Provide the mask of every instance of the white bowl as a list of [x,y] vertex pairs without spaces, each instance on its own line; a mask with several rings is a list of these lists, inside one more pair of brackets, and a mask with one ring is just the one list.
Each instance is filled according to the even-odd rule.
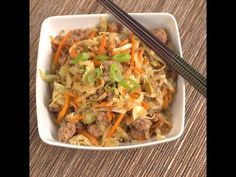
[[[101,16],[107,16],[111,19],[116,21],[113,16],[105,14],[90,14],[88,15],[57,16],[46,18],[41,27],[41,32],[40,36],[37,63],[36,86],[36,97],[37,119],[39,135],[42,140],[46,143],[52,145],[64,147],[81,149],[92,150],[113,150],[128,149],[149,146],[167,142],[172,141],[180,137],[183,132],[184,128],[185,99],[185,87],[183,78],[179,76],[177,82],[177,93],[174,98],[172,106],[173,119],[173,128],[170,133],[166,137],[166,139],[158,141],[154,139],[151,140],[129,145],[121,145],[117,147],[99,147],[77,146],[57,141],[57,132],[58,128],[53,121],[54,117],[48,110],[48,104],[50,97],[48,84],[41,79],[39,74],[38,69],[44,70],[49,70],[51,59],[51,55],[52,53],[49,35],[55,36],[62,30],[68,31],[72,29],[92,27],[98,24]],[[175,18],[171,14],[165,13],[130,13],[133,17],[147,28],[152,29],[156,27],[162,27],[166,28],[170,36],[170,38],[181,56],[182,56],[182,52],[179,35],[178,28]]]

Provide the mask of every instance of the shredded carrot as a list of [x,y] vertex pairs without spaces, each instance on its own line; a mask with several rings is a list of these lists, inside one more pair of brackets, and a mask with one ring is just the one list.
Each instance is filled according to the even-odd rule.
[[78,54],[77,50],[74,48],[73,47],[70,54],[71,58],[75,58]]
[[168,106],[168,97],[167,94],[164,98],[163,110],[164,108],[165,110]]
[[69,92],[69,96],[76,98],[77,98],[77,95],[73,94],[74,93]]
[[141,104],[146,110],[149,109],[149,104],[147,102],[143,101],[142,100]]
[[125,114],[121,113],[114,124],[108,132],[106,137],[109,138],[111,137],[116,130],[120,123],[124,117]]
[[137,137],[137,140],[141,141],[146,140],[146,139],[145,135],[141,135]]
[[130,96],[135,99],[137,99],[139,96],[139,94],[137,93],[131,93]]
[[113,117],[113,112],[110,111],[112,110],[108,110],[107,113],[107,117],[109,122],[111,122],[111,121]]
[[126,95],[126,90],[124,89],[121,91],[121,95],[124,96]]
[[137,67],[134,67],[133,70],[139,74],[143,74],[145,72],[143,70]]
[[103,102],[99,104],[94,106],[95,108],[102,107],[106,107],[110,108],[112,106],[112,102],[105,102],[107,101]]
[[56,66],[58,63],[59,57],[62,49],[68,38],[72,35],[72,31],[71,31],[67,33],[60,43],[55,54],[54,59],[53,57],[53,62]]
[[128,39],[124,39],[122,42],[121,40],[120,47],[128,43],[129,42]]
[[96,36],[97,35],[97,31],[92,31],[89,35],[88,39],[90,39]]
[[105,53],[104,49],[105,51],[106,43],[106,34],[102,34],[104,35],[102,36],[99,48],[98,53],[100,54],[104,54]]
[[133,66],[129,66],[131,67],[124,73],[124,77],[127,78],[130,76],[134,68]]
[[68,121],[73,123],[78,122],[78,121],[83,119],[84,117],[81,115],[77,114],[77,115],[72,116]]
[[66,92],[64,95],[65,99],[64,104],[61,110],[58,115],[57,119],[56,120],[57,123],[60,123],[63,119],[69,107],[70,100],[70,96],[69,92]]
[[141,61],[144,51],[144,48],[143,48],[139,51],[138,56],[139,61]]
[[86,137],[90,140],[92,144],[96,145],[100,145],[99,144],[96,137],[90,134],[88,131],[84,130],[78,130],[80,134],[81,134]]
[[97,67],[101,65],[101,62],[95,59],[96,60],[91,60],[94,64],[95,67]]
[[149,61],[146,59],[143,60],[143,65],[145,65],[149,64]]
[[135,39],[133,34],[131,37],[132,48],[131,49],[131,66],[134,66],[134,62],[135,48]]

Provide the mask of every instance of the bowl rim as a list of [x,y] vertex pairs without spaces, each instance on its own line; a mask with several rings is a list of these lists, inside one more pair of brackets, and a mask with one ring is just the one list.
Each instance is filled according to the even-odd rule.
[[[119,146],[110,147],[88,146],[73,145],[68,143],[64,143],[56,140],[52,140],[48,139],[42,135],[41,131],[42,131],[40,127],[38,125],[39,125],[38,121],[40,116],[39,109],[39,105],[37,104],[37,100],[42,98],[37,97],[37,92],[39,85],[37,81],[39,78],[38,72],[36,72],[36,110],[37,122],[38,130],[40,139],[45,143],[50,145],[69,148],[85,150],[121,150],[138,148],[156,145],[176,140],[177,139],[182,135],[184,131],[185,113],[185,84],[186,83],[182,82],[183,91],[182,89],[183,95],[183,105],[182,109],[183,113],[181,125],[181,128],[177,135],[170,137],[160,141],[154,141],[150,142],[146,141],[143,143],[134,144]],[[41,40],[42,30],[48,21],[52,20],[65,19],[78,18],[90,16],[90,17],[109,16],[113,16],[110,14],[102,13],[100,14],[88,14],[68,15],[64,15],[52,16],[48,17],[42,22],[39,40],[39,44],[38,47],[40,46],[41,42]],[[166,12],[151,12],[149,13],[129,13],[130,15],[135,16],[140,16],[147,15],[147,19],[150,16],[160,15],[167,16],[174,22],[175,27],[177,35],[176,38],[177,42],[179,46],[179,51],[181,58],[182,56],[182,48],[180,39],[179,30],[175,17],[171,14]],[[37,64],[38,66],[39,54],[40,50],[38,50],[37,59]],[[180,75],[181,79],[183,79]],[[38,68],[37,66],[36,69]]]

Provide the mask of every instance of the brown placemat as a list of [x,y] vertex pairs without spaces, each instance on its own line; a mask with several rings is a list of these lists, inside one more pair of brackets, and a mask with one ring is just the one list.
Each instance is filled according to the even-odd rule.
[[[206,100],[190,86],[186,82],[186,105],[185,130],[183,135],[178,140],[160,145],[137,149],[118,151],[90,151],[70,149],[50,146],[42,142],[39,137],[36,118],[35,95],[35,85],[36,63],[40,29],[43,20],[49,16],[60,15],[78,14],[99,13],[106,13],[108,12],[94,0],[30,0],[30,176],[35,177],[54,176],[59,177],[64,176],[68,177],[83,176],[81,177],[110,176],[114,177],[119,176],[156,176],[160,177],[165,176],[169,177],[178,176],[195,176],[206,176]],[[179,28],[184,58],[194,67],[204,74],[206,74],[206,4],[205,0],[135,0],[115,0],[115,2],[127,12],[168,12],[175,15]]]

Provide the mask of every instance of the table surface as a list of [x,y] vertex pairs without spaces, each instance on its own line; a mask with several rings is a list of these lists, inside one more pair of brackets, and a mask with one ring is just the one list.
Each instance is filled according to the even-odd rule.
[[[165,176],[169,177],[178,176],[206,176],[206,100],[186,82],[186,104],[185,127],[183,135],[177,140],[171,142],[143,148],[119,151],[89,151],[63,148],[51,146],[43,143],[39,136],[37,127],[36,114],[35,85],[36,65],[40,28],[43,20],[49,16],[62,15],[105,13],[108,12],[94,0],[30,0],[30,176],[35,177],[52,176],[84,176],[92,177],[99,176],[120,176],[156,176],[160,177]],[[206,76],[206,0],[115,0],[114,2],[127,12],[168,12],[174,15],[178,23],[184,59]]]

